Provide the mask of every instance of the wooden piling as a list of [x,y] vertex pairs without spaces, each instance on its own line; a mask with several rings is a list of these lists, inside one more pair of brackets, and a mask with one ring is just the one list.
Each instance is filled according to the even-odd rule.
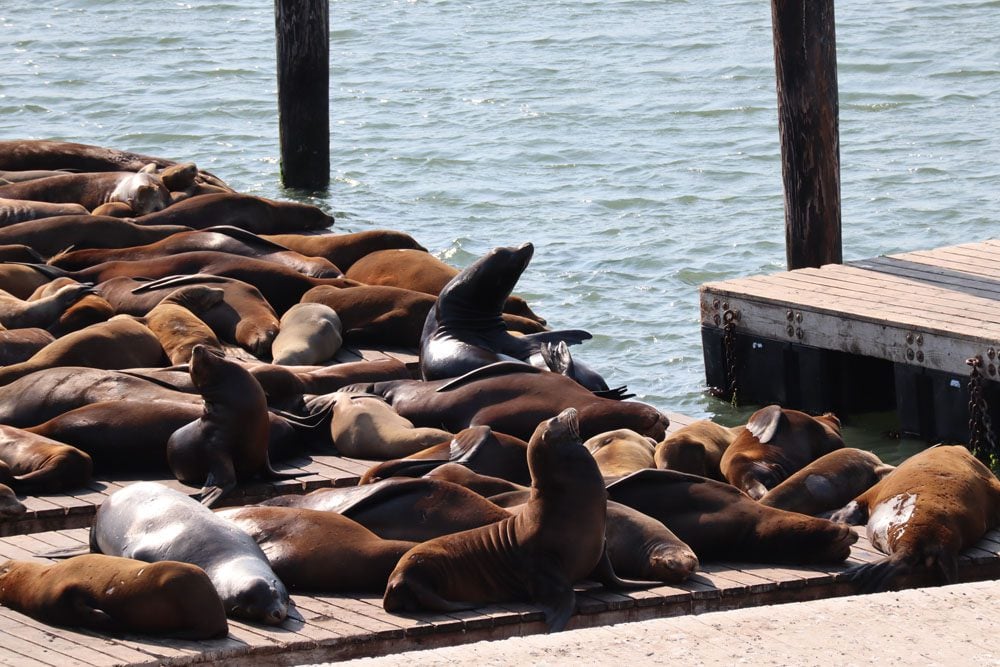
[[777,87],[778,111],[784,188],[787,262],[789,270],[842,262],[838,109],[835,26],[833,0],[771,0]]
[[275,11],[281,176],[284,186],[311,189],[322,189],[328,187],[330,175],[329,134],[329,0],[275,0]]

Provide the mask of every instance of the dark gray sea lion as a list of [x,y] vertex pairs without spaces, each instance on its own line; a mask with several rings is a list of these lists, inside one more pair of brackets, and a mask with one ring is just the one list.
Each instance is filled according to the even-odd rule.
[[222,602],[212,582],[202,569],[194,565],[172,561],[150,563],[100,554],[84,554],[63,562],[51,564],[9,560],[0,565],[0,604],[48,624],[69,627],[82,627],[104,632],[126,632],[192,639],[211,639],[228,635],[228,625]]
[[772,507],[817,516],[830,511],[839,509],[874,485],[893,470],[893,466],[886,465],[873,453],[859,449],[846,447],[831,452],[815,460],[770,490],[759,500],[762,504]]
[[[109,202],[123,202],[129,205],[135,215],[142,215],[163,209],[170,204],[170,195],[163,183],[148,167],[138,172],[99,172],[67,174],[19,183],[0,186],[0,197],[4,198],[56,203],[77,203],[89,211]],[[77,211],[62,211],[52,215],[63,215]]]
[[28,221],[56,216],[82,215],[89,215],[89,211],[82,205],[75,203],[61,203],[4,197],[0,197],[0,227],[4,228]]
[[326,229],[334,224],[334,218],[315,206],[295,202],[279,201],[238,193],[214,193],[188,198],[173,204],[161,211],[148,214],[136,219],[137,224],[162,225],[183,225],[198,229],[221,225],[237,227],[258,234],[282,234],[288,232]]
[[355,233],[310,235],[273,233],[263,237],[308,256],[324,257],[345,272],[359,259],[373,252],[386,249],[414,249],[425,252],[427,250],[408,234],[393,230],[369,230]]
[[509,333],[501,316],[506,301],[533,254],[533,245],[527,243],[517,248],[497,247],[457,274],[442,290],[423,327],[420,344],[420,371],[423,379],[432,380],[455,377],[489,364],[503,360],[517,360],[530,364],[533,355],[540,354],[542,342],[563,342],[574,344],[590,338],[590,333],[580,330],[549,331],[516,337]]
[[90,535],[91,551],[151,562],[171,560],[194,564],[202,568],[211,580],[223,603],[227,615],[269,624],[280,624],[287,615],[289,598],[286,588],[270,567],[264,554],[250,536],[184,494],[152,482],[139,482],[115,492],[98,509]]
[[568,409],[539,425],[529,442],[528,459],[532,477],[531,493],[526,507],[516,515],[491,525],[433,539],[417,546],[405,554],[389,578],[382,606],[389,612],[430,610],[448,612],[496,602],[529,601],[542,605],[550,631],[563,630],[575,608],[574,583],[590,575],[607,556],[605,547],[606,495],[599,469],[580,441],[576,410]]
[[876,484],[832,516],[834,520],[852,524],[867,523],[867,534],[873,546],[888,555],[883,560],[854,567],[848,572],[868,592],[887,590],[899,577],[920,571],[937,573],[945,584],[956,583],[958,578],[958,559],[961,551],[976,544],[985,532],[1000,525],[1000,480],[963,446],[935,446],[912,456]]
[[177,225],[141,226],[130,221],[111,217],[86,214],[49,216],[0,228],[0,243],[23,243],[47,258],[70,248],[118,248],[149,244],[180,232],[191,231],[191,228]]

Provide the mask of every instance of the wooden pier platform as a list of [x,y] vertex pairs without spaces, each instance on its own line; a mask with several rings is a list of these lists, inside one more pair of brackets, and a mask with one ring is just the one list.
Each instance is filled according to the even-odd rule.
[[[1000,348],[1000,239],[906,253],[808,269],[708,283],[700,287],[700,306],[707,379],[710,386],[728,388],[735,367],[737,391],[740,402],[762,404],[775,402],[813,412],[832,410],[846,413],[897,408],[904,432],[934,440],[968,441],[969,359],[979,357],[991,416],[995,412]],[[726,323],[732,324],[727,343]]]

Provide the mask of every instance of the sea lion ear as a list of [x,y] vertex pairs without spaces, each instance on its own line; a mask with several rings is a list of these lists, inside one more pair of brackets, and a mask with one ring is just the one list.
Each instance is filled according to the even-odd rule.
[[770,405],[755,412],[750,418],[746,426],[747,430],[763,444],[765,444],[771,440],[778,429],[783,415],[782,408],[778,405]]
[[144,173],[155,174],[157,171],[157,167],[155,163],[148,163],[141,168],[138,173]]

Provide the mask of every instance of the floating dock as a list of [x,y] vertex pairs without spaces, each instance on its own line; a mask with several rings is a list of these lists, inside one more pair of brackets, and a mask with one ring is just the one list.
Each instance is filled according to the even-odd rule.
[[969,442],[971,359],[978,359],[979,380],[988,418],[998,424],[1000,349],[1000,240],[979,242],[765,275],[707,283],[700,288],[700,307],[707,382],[727,393],[734,381],[739,402],[759,404],[776,403],[814,413],[829,411],[845,414],[896,408],[903,433],[935,441]]

